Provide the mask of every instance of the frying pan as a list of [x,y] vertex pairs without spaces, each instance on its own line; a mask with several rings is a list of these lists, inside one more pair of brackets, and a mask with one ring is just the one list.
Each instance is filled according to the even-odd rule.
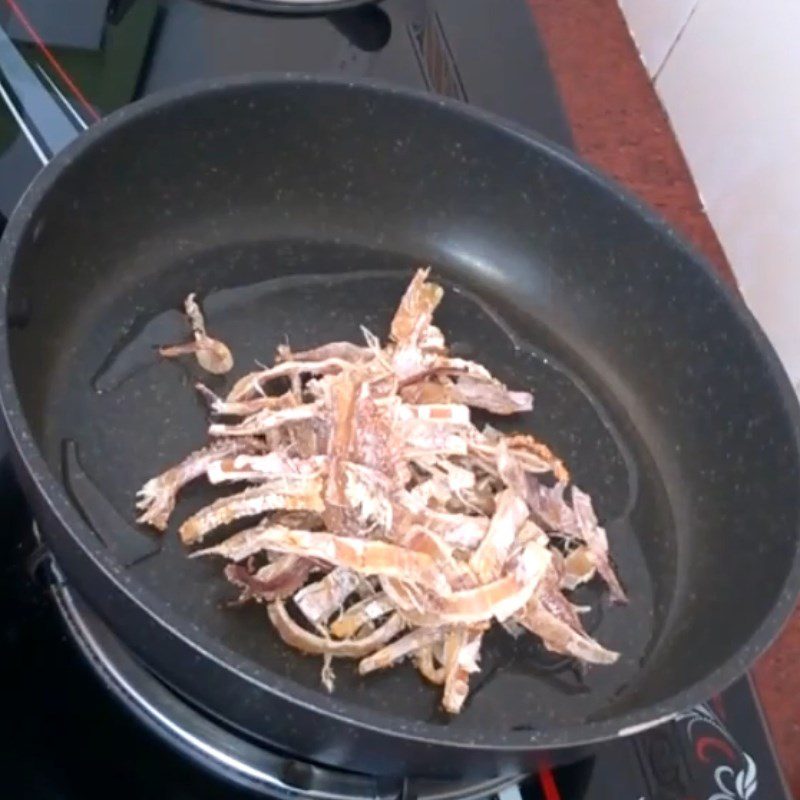
[[[577,754],[579,746],[634,733],[709,697],[741,674],[776,633],[795,603],[800,572],[799,419],[796,398],[767,340],[744,306],[679,238],[638,202],[563,151],[499,119],[451,101],[384,86],[286,76],[207,83],[142,100],[95,125],[44,168],[13,214],[0,247],[3,311],[0,321],[0,396],[21,479],[44,535],[68,579],[147,666],[190,702],[247,736],[321,763],[390,775],[495,774]],[[406,666],[361,680],[347,663],[338,667],[335,693],[320,689],[319,662],[288,650],[269,630],[262,607],[225,608],[232,595],[216,564],[187,559],[172,530],[161,539],[135,527],[132,498],[141,483],[205,441],[206,412],[193,390],[194,367],[156,359],[153,346],[185,337],[180,303],[191,290],[200,293],[210,327],[237,355],[234,379],[287,338],[296,348],[359,336],[359,324],[383,333],[412,268],[428,263],[448,291],[437,321],[461,354],[481,360],[512,387],[534,387],[537,409],[515,423],[547,440],[571,465],[576,482],[594,495],[631,604],[610,609],[598,588],[589,585],[577,599],[593,606],[585,623],[602,643],[624,654],[617,665],[582,672],[525,636],[515,641],[500,630],[489,637],[467,709],[453,719],[437,711],[437,694]],[[178,521],[211,497],[200,485],[187,491],[174,517]]]

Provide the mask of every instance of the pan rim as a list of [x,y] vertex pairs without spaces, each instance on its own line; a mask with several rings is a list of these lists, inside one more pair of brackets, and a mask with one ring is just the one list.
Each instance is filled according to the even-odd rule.
[[563,724],[532,733],[504,731],[502,744],[470,735],[469,729],[452,736],[452,728],[418,720],[403,720],[402,731],[396,730],[397,717],[355,703],[336,699],[294,682],[291,678],[274,675],[268,684],[263,680],[264,668],[254,662],[243,663],[228,646],[195,631],[190,639],[181,629],[180,616],[168,609],[156,610],[158,599],[152,592],[113,568],[113,559],[70,501],[62,481],[49,469],[26,421],[12,375],[6,312],[9,284],[18,248],[36,209],[64,169],[106,135],[136,119],[143,118],[165,106],[200,95],[220,94],[233,88],[308,85],[380,95],[387,93],[419,103],[438,106],[482,125],[498,129],[570,169],[602,191],[609,192],[634,211],[692,261],[713,284],[730,311],[750,337],[774,385],[793,432],[793,447],[800,453],[800,403],[773,346],[739,295],[718,275],[709,262],[638,198],[567,150],[509,120],[452,99],[373,80],[348,81],[333,77],[288,73],[252,73],[229,78],[198,81],[150,95],[116,111],[99,121],[64,149],[34,178],[12,213],[0,244],[0,284],[3,296],[0,317],[0,401],[3,417],[16,453],[39,494],[85,558],[90,558],[108,581],[155,624],[198,655],[221,662],[240,679],[316,714],[389,737],[459,749],[506,753],[589,745],[648,729],[713,696],[742,675],[777,636],[795,606],[800,585],[800,547],[797,548],[780,597],[755,631],[731,656],[708,675],[658,703],[607,719]]

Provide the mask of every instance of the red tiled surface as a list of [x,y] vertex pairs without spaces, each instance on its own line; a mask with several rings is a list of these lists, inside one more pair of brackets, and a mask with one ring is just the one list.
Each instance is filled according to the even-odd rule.
[[[701,206],[696,189],[666,116],[637,53],[615,0],[529,0],[573,131],[577,149],[584,158],[618,180],[660,212],[678,230],[682,232],[729,281],[734,278],[717,238]],[[784,772],[796,798],[800,799],[800,609],[780,637],[760,661],[755,671],[757,685]]]

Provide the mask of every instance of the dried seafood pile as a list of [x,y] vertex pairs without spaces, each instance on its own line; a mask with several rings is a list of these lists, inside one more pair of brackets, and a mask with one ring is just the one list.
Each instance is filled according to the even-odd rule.
[[606,583],[615,602],[627,599],[609,560],[607,538],[594,513],[590,497],[573,485],[564,464],[530,435],[504,435],[489,426],[480,431],[471,420],[471,407],[504,416],[532,409],[532,394],[509,390],[480,364],[450,356],[442,333],[431,321],[444,292],[420,269],[413,278],[394,317],[387,346],[366,330],[364,346],[346,342],[330,343],[302,353],[279,347],[275,366],[242,376],[224,399],[199,386],[211,406],[210,445],[149,482],[139,492],[140,521],[164,531],[182,486],[203,476],[214,485],[250,484],[222,497],[184,521],[179,530],[183,543],[194,546],[215,530],[247,518],[256,523],[195,554],[226,558],[225,576],[241,590],[241,601],[265,602],[270,621],[285,642],[303,652],[324,656],[323,682],[332,689],[332,657],[355,658],[363,675],[411,657],[424,678],[443,687],[443,707],[457,714],[468,695],[470,674],[477,672],[482,636],[496,619],[514,636],[529,630],[550,650],[593,664],[612,664],[618,657],[589,637],[566,593],[596,576]]

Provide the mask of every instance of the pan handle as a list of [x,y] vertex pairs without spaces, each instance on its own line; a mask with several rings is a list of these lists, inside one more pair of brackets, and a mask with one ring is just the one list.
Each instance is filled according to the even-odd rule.
[[41,163],[45,166],[54,155],[65,147],[88,126],[43,67],[37,65],[38,72],[26,61],[4,29],[0,26],[0,97]]

